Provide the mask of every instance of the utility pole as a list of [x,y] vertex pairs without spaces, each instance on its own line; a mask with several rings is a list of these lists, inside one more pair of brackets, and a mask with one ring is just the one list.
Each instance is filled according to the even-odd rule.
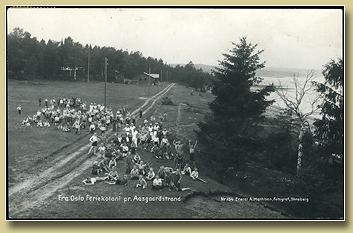
[[161,77],[160,82],[162,82],[162,69],[161,72]]
[[108,60],[109,59],[105,58],[105,88],[104,103],[104,108],[106,112],[107,103],[106,105],[106,92],[107,78],[107,70]]
[[168,82],[168,70],[167,73],[166,82]]
[[151,82],[150,84],[150,79],[151,75],[150,77],[151,69],[150,67],[149,70],[149,78],[148,91],[148,95],[150,95],[150,88]]
[[88,49],[88,77],[87,81],[89,84],[90,72],[89,74],[90,70],[90,52],[91,44]]

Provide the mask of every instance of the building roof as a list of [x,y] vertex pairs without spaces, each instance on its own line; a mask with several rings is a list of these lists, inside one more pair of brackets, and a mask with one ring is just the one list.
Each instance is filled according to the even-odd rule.
[[151,77],[151,78],[158,79],[159,78],[159,74],[149,74],[145,72],[142,73],[144,74]]

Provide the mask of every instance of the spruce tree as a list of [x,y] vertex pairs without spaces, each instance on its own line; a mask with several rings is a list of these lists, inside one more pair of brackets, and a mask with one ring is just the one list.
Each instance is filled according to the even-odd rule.
[[324,65],[322,73],[325,79],[325,83],[315,83],[318,92],[324,95],[324,100],[321,109],[322,118],[315,121],[314,125],[316,126],[315,133],[316,138],[322,142],[322,147],[323,151],[327,156],[331,156],[331,154],[336,154],[343,157],[344,149],[344,97],[343,93],[344,77],[344,69],[343,60],[339,59],[337,62],[333,60]]
[[212,113],[204,122],[199,124],[200,129],[199,138],[207,148],[206,152],[210,156],[205,156],[206,162],[210,162],[216,167],[232,166],[241,165],[247,155],[255,153],[260,143],[260,139],[257,136],[261,129],[260,124],[264,118],[263,114],[267,107],[271,105],[274,101],[265,99],[274,89],[273,85],[262,87],[258,85],[261,81],[260,77],[256,77],[256,71],[264,67],[266,63],[260,61],[260,55],[264,50],[256,51],[257,44],[253,45],[247,42],[245,37],[241,37],[239,43],[232,43],[234,47],[228,54],[223,54],[224,60],[219,62],[220,67],[213,71],[217,79],[212,90],[215,97],[214,101],[209,104]]

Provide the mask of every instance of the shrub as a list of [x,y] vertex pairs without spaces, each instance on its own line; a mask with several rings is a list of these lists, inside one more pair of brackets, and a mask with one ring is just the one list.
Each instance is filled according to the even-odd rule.
[[168,97],[164,97],[162,100],[162,105],[175,105],[173,101]]

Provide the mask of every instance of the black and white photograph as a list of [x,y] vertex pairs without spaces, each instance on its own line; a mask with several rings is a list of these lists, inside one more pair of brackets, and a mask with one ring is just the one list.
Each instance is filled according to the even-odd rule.
[[345,6],[102,6],[6,6],[6,221],[38,220],[119,221],[125,220],[250,221],[345,221]]

